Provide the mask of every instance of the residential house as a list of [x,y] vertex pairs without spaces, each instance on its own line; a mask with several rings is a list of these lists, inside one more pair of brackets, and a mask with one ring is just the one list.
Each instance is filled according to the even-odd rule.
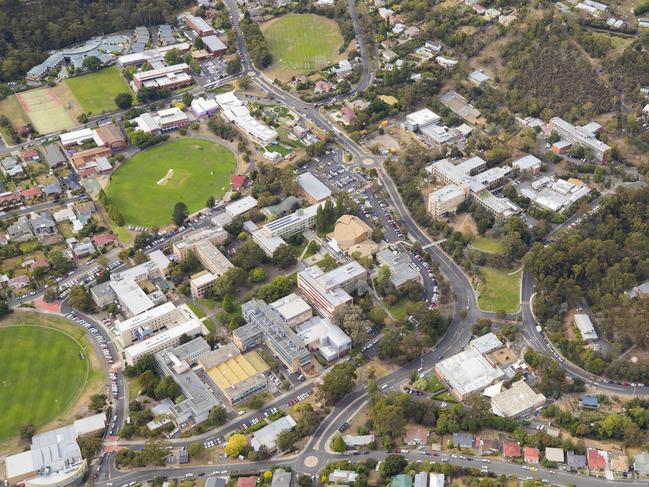
[[589,470],[606,470],[608,462],[607,461],[608,454],[604,451],[591,448],[587,448],[587,462]]
[[237,480],[237,487],[255,487],[257,483],[258,479],[258,477],[254,476],[247,476],[245,477],[239,477]]
[[103,233],[101,234],[95,235],[92,237],[92,241],[96,248],[100,250],[110,245],[118,246],[119,242],[118,238],[112,233]]
[[572,451],[568,451],[566,457],[566,463],[571,469],[576,470],[586,467],[587,460],[585,455],[576,454]]
[[30,284],[30,278],[26,275],[20,275],[9,280],[7,284],[11,289],[17,289],[25,287]]
[[233,191],[238,191],[243,188],[244,188],[250,184],[250,182],[246,175],[233,175],[231,178],[231,187]]
[[453,447],[455,448],[466,449],[473,448],[474,444],[474,436],[468,433],[453,433]]
[[58,230],[56,224],[51,215],[47,211],[40,214],[36,213],[32,213],[30,222],[35,235],[39,239],[47,238],[58,233]]
[[505,459],[514,458],[521,458],[521,448],[519,442],[509,441],[504,441],[503,444],[503,455]]
[[20,153],[20,156],[23,161],[28,162],[33,161],[37,161],[40,159],[40,155],[38,151],[34,148],[29,148],[31,149],[27,149]]
[[645,452],[641,452],[636,455],[634,459],[634,470],[637,476],[641,478],[645,478],[649,477],[649,453]]
[[559,464],[564,463],[564,452],[562,448],[546,447],[544,454],[546,460],[552,462]]
[[614,474],[619,475],[626,475],[629,470],[629,461],[627,456],[622,452],[613,452],[609,454],[609,468]]
[[406,433],[404,437],[404,443],[411,446],[418,445],[426,445],[429,434],[429,429],[420,427],[414,426],[406,428]]
[[329,93],[333,90],[333,86],[328,81],[324,80],[319,80],[315,82],[314,91],[315,94]]
[[16,222],[11,225],[7,228],[7,234],[10,240],[14,242],[25,242],[30,240],[34,237],[29,221],[26,216],[20,216]]
[[33,187],[29,188],[20,190],[21,195],[26,202],[31,202],[42,195],[42,191],[40,187]]
[[349,107],[345,106],[340,109],[340,112],[347,125],[350,125],[357,117],[355,112]]
[[500,452],[500,442],[496,439],[487,439],[481,438],[479,446],[480,452],[483,455],[494,455]]
[[538,448],[530,447],[525,447],[524,450],[524,459],[526,463],[534,464],[538,464],[540,460],[540,452]]
[[21,205],[22,201],[19,190],[13,192],[4,192],[0,193],[0,209],[6,209]]
[[391,487],[413,487],[413,479],[411,475],[407,474],[401,474],[394,477],[393,478],[391,483]]
[[42,189],[43,194],[44,194],[48,197],[53,196],[51,197],[56,197],[60,195],[63,191],[59,183],[51,183],[43,186]]
[[17,159],[17,158],[11,156],[0,160],[0,170],[5,177],[13,177],[20,176],[24,174],[24,169]]
[[599,401],[597,397],[589,395],[583,395],[580,399],[580,405],[582,409],[592,409],[597,410],[599,407]]

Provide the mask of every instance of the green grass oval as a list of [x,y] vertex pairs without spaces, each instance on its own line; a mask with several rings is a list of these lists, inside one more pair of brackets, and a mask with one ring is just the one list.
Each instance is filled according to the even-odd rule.
[[[0,408],[0,441],[16,436],[21,425],[31,423],[38,427],[43,426],[67,410],[81,393],[87,381],[90,367],[86,354],[74,338],[59,330],[25,324],[0,328]],[[84,359],[79,355],[83,351]]]
[[[171,223],[174,204],[182,201],[188,206],[190,213],[203,208],[207,199],[211,195],[218,199],[229,189],[230,178],[236,167],[235,155],[226,147],[211,141],[193,138],[186,138],[166,142],[136,154],[122,165],[112,176],[107,192],[110,201],[117,206],[128,224],[152,227],[159,227]],[[158,184],[167,174],[172,169],[174,174],[164,183]]]

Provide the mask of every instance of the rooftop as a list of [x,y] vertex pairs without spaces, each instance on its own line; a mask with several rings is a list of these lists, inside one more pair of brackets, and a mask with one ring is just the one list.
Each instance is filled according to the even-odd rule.
[[443,376],[450,386],[462,396],[476,392],[481,390],[496,380],[502,378],[505,374],[500,370],[492,365],[479,353],[473,349],[468,349],[459,353],[437,363],[436,370]]
[[321,181],[310,172],[307,171],[297,177],[297,182],[300,187],[314,199],[317,201],[321,201],[329,197],[332,193],[330,189]]

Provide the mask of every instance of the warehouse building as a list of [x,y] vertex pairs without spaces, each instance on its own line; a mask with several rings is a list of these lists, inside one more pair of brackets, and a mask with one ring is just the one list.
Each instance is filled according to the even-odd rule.
[[355,291],[359,283],[367,280],[367,271],[356,260],[325,273],[316,264],[298,273],[297,286],[304,296],[323,316],[331,318],[335,312],[352,303],[352,298],[349,293]]
[[261,300],[254,299],[245,303],[241,307],[241,313],[247,324],[233,331],[233,342],[243,351],[249,350],[262,342],[266,344],[287,368],[292,374],[310,362],[311,356],[301,339],[297,335],[289,326],[281,314],[274,308]]
[[494,366],[482,355],[474,349],[470,348],[466,350],[445,359],[437,363],[435,367],[435,372],[439,379],[449,386],[453,395],[460,401],[467,397],[480,392],[495,381],[504,377],[504,373],[498,368]]

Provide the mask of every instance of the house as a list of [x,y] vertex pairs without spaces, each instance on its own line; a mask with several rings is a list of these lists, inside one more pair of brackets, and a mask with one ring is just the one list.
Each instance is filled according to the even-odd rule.
[[394,477],[393,478],[391,483],[391,487],[413,487],[413,479],[411,475],[407,474],[401,474]]
[[29,285],[30,281],[29,277],[26,275],[22,275],[13,278],[8,281],[8,286],[12,289],[17,289],[25,287]]
[[571,469],[576,470],[586,467],[587,460],[585,455],[576,454],[572,451],[568,451],[566,457],[566,463]]
[[496,439],[487,439],[481,438],[479,444],[480,453],[483,455],[494,455],[500,452],[500,442]]
[[629,470],[629,461],[627,456],[622,452],[613,452],[609,454],[609,469],[614,473],[620,475],[625,475]]
[[93,161],[98,158],[103,156],[108,157],[112,155],[112,152],[110,148],[102,147],[97,147],[85,150],[75,153],[72,157],[72,161],[75,167],[79,168],[86,163]]
[[59,183],[49,183],[51,184],[47,184],[42,187],[42,192],[47,196],[53,196],[55,197],[61,194],[62,194],[63,191]]
[[44,212],[40,214],[32,213],[30,222],[33,229],[34,233],[38,239],[45,238],[57,234],[58,232],[57,226],[52,217],[48,212]]
[[71,251],[73,255],[76,259],[82,258],[90,255],[94,253],[95,249],[92,243],[88,241],[88,242],[77,243],[73,244]]
[[29,221],[26,216],[20,216],[18,220],[7,228],[7,234],[10,240],[17,243],[29,241],[34,237]]
[[20,153],[20,156],[23,161],[27,162],[32,161],[36,161],[40,159],[40,155],[38,151],[36,149],[32,148],[31,149],[27,149]]
[[92,214],[96,211],[95,203],[93,201],[90,201],[79,204],[75,207],[76,213],[80,219],[86,219],[90,218]]
[[512,458],[521,458],[521,451],[520,444],[516,442],[510,441],[505,441],[503,444],[503,455],[505,459]]
[[530,447],[525,447],[524,450],[524,459],[526,463],[537,464],[539,463],[540,459],[540,452],[538,448]]
[[50,168],[54,168],[59,166],[65,163],[66,159],[63,153],[57,144],[50,144],[45,146],[45,150],[44,154],[46,162]]
[[12,192],[4,192],[0,193],[0,209],[5,209],[17,206],[19,206],[22,202],[21,196],[19,191]]
[[583,395],[580,400],[580,405],[582,409],[598,409],[599,407],[599,401],[597,397],[589,395]]
[[29,188],[21,190],[21,196],[27,201],[37,198],[42,195],[42,191],[41,188],[37,187],[31,187],[33,188]]
[[341,108],[340,112],[345,121],[347,125],[349,125],[357,118],[356,113],[349,107],[345,106]]
[[93,243],[97,249],[101,249],[111,244],[115,246],[119,244],[119,240],[114,234],[110,233],[105,233],[101,234],[95,235],[91,238]]
[[315,94],[330,93],[333,89],[332,84],[325,80],[319,80],[315,82],[314,91]]
[[413,426],[406,428],[406,432],[404,438],[404,443],[410,446],[426,444],[430,431],[426,428]]
[[605,470],[607,466],[607,458],[608,454],[604,451],[591,448],[587,448],[587,465],[590,470]]
[[41,258],[36,260],[31,264],[30,269],[33,272],[38,269],[44,269],[42,270],[47,271],[50,269],[50,265],[48,260],[44,258]]
[[290,487],[292,479],[292,471],[287,471],[281,468],[279,468],[274,471],[272,480],[271,487]]
[[468,79],[470,83],[478,87],[490,80],[490,77],[481,70],[476,70],[468,75]]
[[345,470],[335,469],[329,476],[329,481],[334,484],[341,484],[348,485],[354,483],[358,476],[358,474],[351,470]]
[[649,453],[645,452],[637,454],[634,459],[634,471],[638,477],[645,478],[649,477]]
[[237,191],[248,186],[250,183],[249,179],[244,175],[233,175],[231,178],[231,187],[233,191]]
[[254,476],[247,476],[245,477],[239,477],[237,480],[237,487],[255,487],[257,483],[258,479],[258,477]]
[[11,156],[0,160],[0,170],[4,176],[9,177],[13,177],[18,176],[24,174],[24,169],[17,159],[17,158]]
[[463,449],[473,448],[474,444],[474,436],[468,433],[453,433],[453,447]]

